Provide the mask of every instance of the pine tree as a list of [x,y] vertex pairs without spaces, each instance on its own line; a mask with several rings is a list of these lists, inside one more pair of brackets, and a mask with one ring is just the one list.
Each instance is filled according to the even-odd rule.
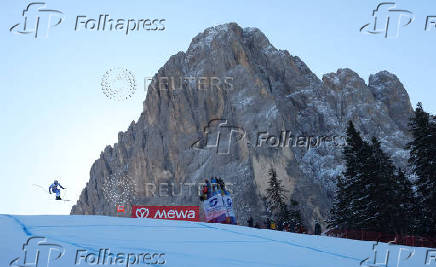
[[290,212],[288,208],[285,203],[287,190],[283,187],[282,182],[277,176],[277,172],[273,169],[269,169],[267,174],[269,178],[268,182],[269,186],[266,190],[267,195],[266,196],[267,201],[269,206],[266,208],[271,210],[273,216],[272,216],[279,228],[280,229],[283,225],[283,223],[290,221]]
[[303,226],[303,223],[301,214],[299,206],[299,202],[293,199],[291,199],[290,209],[289,214],[290,212],[290,220],[288,223],[290,227],[291,231],[292,231],[296,228],[298,229]]
[[328,228],[350,229],[350,221],[352,217],[351,208],[350,210],[349,202],[350,198],[349,198],[347,189],[347,185],[344,178],[338,175],[336,185],[336,192],[332,207],[330,211],[330,217],[328,221]]
[[285,224],[290,225],[292,230],[296,226],[302,225],[302,221],[300,212],[298,208],[298,202],[294,200],[291,200],[291,209],[286,204],[286,195],[288,192],[284,187],[281,180],[277,177],[277,173],[274,169],[270,169],[267,174],[269,178],[268,183],[269,186],[266,191],[267,210],[271,211],[273,219],[275,220],[280,230],[282,229]]
[[266,196],[261,196],[261,198],[263,202],[263,204],[265,208],[264,216],[267,220],[271,220],[272,218],[272,211],[268,200]]
[[396,207],[393,211],[393,215],[395,218],[395,223],[394,228],[396,231],[396,233],[405,234],[412,234],[417,232],[416,226],[417,224],[417,217],[418,213],[416,199],[414,191],[412,182],[409,180],[401,169],[399,169],[395,177],[395,182],[394,186],[397,193],[397,198],[393,199],[393,203]]
[[345,146],[343,151],[346,169],[343,173],[343,177],[338,177],[337,189],[335,198],[331,212],[331,216],[329,222],[329,227],[336,227],[342,229],[360,229],[366,218],[367,198],[368,195],[365,184],[366,180],[364,176],[364,171],[367,163],[366,159],[370,154],[370,149],[368,144],[362,140],[359,133],[355,128],[352,122],[348,121],[347,134],[347,146]]
[[432,235],[436,235],[436,126],[435,117],[424,111],[421,103],[418,103],[415,112],[415,116],[411,120],[409,124],[413,139],[407,146],[410,150],[409,163],[417,177],[416,186],[418,200],[420,208],[419,225],[418,230],[421,234]]
[[376,224],[379,208],[375,199],[376,189],[377,186],[375,181],[374,172],[376,165],[372,148],[369,142],[363,141],[361,147],[358,151],[357,157],[358,165],[358,173],[355,179],[353,190],[353,199],[351,208],[353,215],[354,229],[375,230],[377,229]]
[[279,179],[278,179],[276,171],[273,169],[269,169],[267,175],[268,173],[269,178],[268,183],[269,187],[266,190],[267,195],[266,196],[270,207],[273,212],[278,210],[284,206],[285,204],[286,195],[287,191],[280,182],[283,182]]
[[282,205],[276,213],[274,218],[277,224],[278,230],[283,230],[284,225],[286,224],[291,225],[292,223],[292,215],[290,210],[287,205]]
[[[387,154],[383,152],[381,145],[377,138],[373,137],[371,144],[363,140],[351,121],[350,120],[347,130],[347,142],[348,146],[344,148],[344,156],[346,167],[342,177],[337,177],[337,189],[335,198],[330,214],[329,227],[337,227],[341,229],[369,230],[390,233],[388,232],[398,233],[404,230],[405,219],[401,217],[404,213],[403,208],[403,198],[402,194],[411,188],[406,185],[405,177],[398,178],[395,174],[395,168],[392,161]],[[397,180],[401,180],[401,187]]]
[[368,204],[368,218],[366,227],[367,229],[387,233],[397,232],[396,226],[398,217],[394,215],[399,213],[399,207],[395,202],[402,199],[396,186],[395,168],[392,161],[386,153],[385,154],[381,148],[381,143],[373,136],[371,146],[371,155],[368,161],[369,163],[367,171],[368,179],[367,183],[370,202]]

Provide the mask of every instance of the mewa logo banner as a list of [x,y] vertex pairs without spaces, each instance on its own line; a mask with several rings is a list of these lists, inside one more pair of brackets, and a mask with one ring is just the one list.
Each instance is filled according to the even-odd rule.
[[173,220],[194,221],[199,221],[199,206],[132,206],[132,218],[141,218],[162,219]]

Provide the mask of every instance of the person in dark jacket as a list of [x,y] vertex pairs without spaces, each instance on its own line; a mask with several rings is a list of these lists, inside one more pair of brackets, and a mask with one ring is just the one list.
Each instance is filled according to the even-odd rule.
[[271,227],[271,221],[268,217],[265,222],[265,225],[266,229],[270,229]]
[[211,184],[208,179],[205,179],[206,187],[207,188],[206,191],[206,199],[209,199],[212,195],[212,191]]
[[218,188],[216,177],[212,177],[211,180],[212,193],[211,191],[212,196],[217,194],[218,192],[217,188]]
[[315,225],[314,234],[316,235],[320,235],[321,233],[321,226],[317,220],[315,220]]
[[[202,191],[200,197],[200,201],[205,201],[207,199],[208,189],[207,185],[204,185],[202,189]],[[207,181],[206,179],[205,181]]]
[[253,219],[254,218],[250,217],[247,222],[249,227],[253,227]]

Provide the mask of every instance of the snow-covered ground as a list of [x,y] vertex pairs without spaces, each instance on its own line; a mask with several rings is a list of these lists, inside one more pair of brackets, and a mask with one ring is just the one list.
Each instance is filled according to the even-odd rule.
[[[250,228],[241,226],[190,222],[93,216],[30,216],[0,215],[0,266],[59,266],[65,267],[73,266],[243,266],[338,267],[369,266],[387,266],[385,265],[372,265],[375,257],[377,264],[385,261],[386,251],[388,251],[388,266],[403,267],[436,266],[436,250],[381,244],[374,246],[375,242],[365,242],[320,236],[316,236]],[[40,252],[38,264],[33,264],[36,253]],[[108,253],[113,253],[112,265]],[[23,261],[26,256],[27,265]]]

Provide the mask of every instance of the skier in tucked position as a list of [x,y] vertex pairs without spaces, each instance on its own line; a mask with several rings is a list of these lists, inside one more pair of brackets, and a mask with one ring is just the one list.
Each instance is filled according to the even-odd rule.
[[52,193],[56,193],[56,200],[62,200],[60,196],[60,188],[59,190],[58,186],[62,189],[67,189],[63,187],[62,187],[57,180],[54,180],[54,183],[50,185],[49,189],[49,193],[52,194]]

